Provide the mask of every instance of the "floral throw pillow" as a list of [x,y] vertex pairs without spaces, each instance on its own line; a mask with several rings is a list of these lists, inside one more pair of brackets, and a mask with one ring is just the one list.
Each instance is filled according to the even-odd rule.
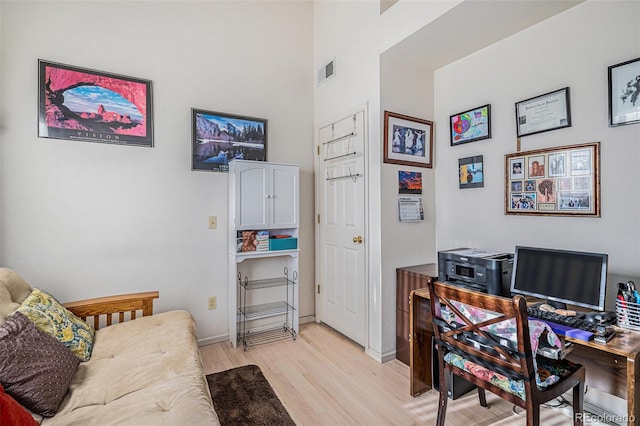
[[87,361],[90,359],[93,346],[95,331],[93,327],[75,315],[58,302],[53,296],[46,292],[36,288],[34,288],[32,292],[17,310],[31,320],[38,329],[52,336],[69,348],[82,361]]

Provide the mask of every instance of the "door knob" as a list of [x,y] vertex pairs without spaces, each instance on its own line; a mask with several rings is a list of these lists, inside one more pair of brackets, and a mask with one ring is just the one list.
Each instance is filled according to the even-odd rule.
[[360,236],[356,236],[358,237],[354,237],[353,240],[354,243],[358,243],[359,244],[363,242],[363,238]]

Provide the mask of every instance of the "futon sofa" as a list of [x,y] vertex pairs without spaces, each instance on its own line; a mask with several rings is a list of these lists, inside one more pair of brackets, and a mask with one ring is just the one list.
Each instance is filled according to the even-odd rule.
[[[33,288],[15,272],[7,268],[0,268],[0,383],[5,387],[3,395],[29,409],[27,413],[43,426],[68,425],[220,425],[212,403],[197,344],[195,323],[189,312],[178,310],[152,315],[153,299],[159,296],[157,292],[109,297],[65,304],[64,308],[86,323],[88,327],[73,325],[64,330],[60,339],[49,340],[49,336],[41,330],[36,333],[30,321],[24,319],[30,314],[24,305],[40,291]],[[70,377],[67,389],[47,389],[48,384],[38,383],[25,390],[31,379],[36,380],[50,374],[55,380],[66,374]],[[30,333],[36,336],[32,346],[40,346],[43,339],[52,353],[33,351],[25,335]],[[41,406],[38,392],[42,392],[44,401],[57,392],[62,399],[56,409],[56,401],[46,407]],[[28,351],[31,357],[24,362],[35,362],[25,370],[21,356]],[[70,338],[70,330],[77,334],[78,339]],[[76,346],[63,346],[74,340]],[[108,313],[106,317],[97,315],[101,311]],[[54,367],[58,362],[61,366],[58,371]],[[93,325],[86,321],[93,317]],[[33,371],[42,368],[44,372]]]

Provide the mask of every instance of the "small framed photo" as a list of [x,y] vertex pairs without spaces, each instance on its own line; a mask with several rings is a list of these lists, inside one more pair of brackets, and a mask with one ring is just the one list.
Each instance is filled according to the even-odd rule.
[[426,120],[385,111],[384,116],[384,162],[398,165],[432,168],[433,141],[434,129],[433,122]]
[[483,166],[483,155],[479,156],[468,157],[459,159],[459,188],[462,189],[484,187]]
[[524,156],[519,158],[511,158],[509,166],[510,174],[510,179],[512,180],[523,179],[525,176],[524,172],[525,168],[524,164],[525,160]]
[[549,160],[548,169],[548,173],[549,177],[554,177],[565,176],[566,172],[566,152],[559,152],[561,153],[549,154],[548,158]]
[[565,88],[521,101],[515,104],[517,135],[519,137],[550,131],[571,126],[569,87]]
[[422,194],[422,172],[398,171],[399,194]]
[[539,155],[537,156],[532,156],[528,157],[528,178],[537,178],[545,176],[545,155]]
[[38,60],[39,70],[39,104],[38,137],[149,147],[153,146],[152,81],[52,62]]
[[640,123],[640,58],[636,58],[625,62],[614,65],[608,67],[608,90],[609,100],[608,105],[609,127],[631,124]]
[[450,142],[452,146],[485,139],[491,138],[491,105],[488,104],[483,106],[467,111],[456,114],[450,116]]
[[234,159],[239,159],[259,161],[266,161],[267,155],[267,119],[235,115],[217,112],[196,109],[192,109],[192,170],[202,170],[224,172],[228,172],[228,163]]

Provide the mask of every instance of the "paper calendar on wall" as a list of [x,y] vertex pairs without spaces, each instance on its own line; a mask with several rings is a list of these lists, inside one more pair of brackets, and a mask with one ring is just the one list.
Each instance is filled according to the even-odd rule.
[[423,221],[424,217],[423,202],[422,197],[400,197],[398,202],[399,210],[399,218],[400,222],[410,222]]

